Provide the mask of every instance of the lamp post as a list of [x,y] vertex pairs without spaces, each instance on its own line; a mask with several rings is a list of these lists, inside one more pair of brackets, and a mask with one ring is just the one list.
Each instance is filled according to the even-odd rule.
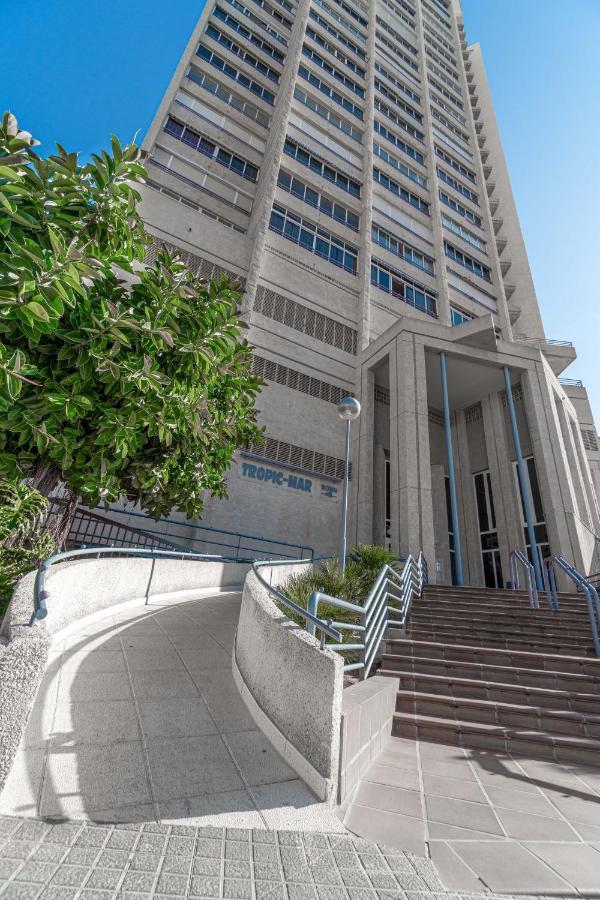
[[344,469],[342,508],[340,527],[339,563],[342,574],[345,570],[347,542],[346,536],[347,526],[347,516],[348,494],[350,438],[350,430],[351,422],[359,417],[361,410],[360,402],[352,397],[344,397],[337,406],[338,414],[342,420],[346,422]]

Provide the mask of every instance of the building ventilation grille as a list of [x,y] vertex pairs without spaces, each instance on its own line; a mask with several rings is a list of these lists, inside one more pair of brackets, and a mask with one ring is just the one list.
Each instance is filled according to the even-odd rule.
[[390,395],[388,391],[384,389],[379,387],[375,387],[374,395],[376,403],[379,403],[386,406],[390,406]]
[[154,240],[149,248],[145,260],[148,264],[154,263],[157,255],[162,248],[171,253],[177,255],[196,277],[206,281],[216,279],[224,274],[238,285],[240,290],[244,290],[245,280],[242,276],[204,258],[177,247],[166,241]]
[[264,287],[258,286],[254,307],[255,311],[300,332],[353,355],[357,354],[357,331],[348,326]]
[[469,423],[481,420],[482,418],[482,408],[480,403],[477,403],[465,409],[465,417],[466,423]]
[[444,416],[443,412],[433,408],[428,408],[428,417],[430,422],[439,426],[444,427]]
[[[344,475],[344,461],[340,459],[307,448],[299,447],[263,434],[262,442],[253,445],[248,451],[251,455],[276,462],[282,465],[306,471],[316,475],[326,476],[335,479],[341,480]],[[349,463],[349,477],[352,473],[352,467]]]
[[[516,402],[520,402],[524,400],[522,385],[520,384],[512,387],[513,401]],[[501,393],[503,407],[507,407],[507,399],[506,390]]]
[[581,429],[581,432],[584,448],[589,451],[599,451],[598,438],[595,432],[591,430],[585,429]]
[[253,371],[267,381],[272,381],[332,404],[338,404],[344,396],[352,396],[352,393],[343,388],[318,379],[306,374],[259,356],[254,355],[252,361]]

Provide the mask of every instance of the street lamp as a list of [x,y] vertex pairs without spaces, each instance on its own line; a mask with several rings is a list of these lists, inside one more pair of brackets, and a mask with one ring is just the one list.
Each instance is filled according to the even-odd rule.
[[344,397],[337,406],[339,417],[346,422],[346,430],[342,508],[340,528],[339,563],[342,574],[345,572],[347,540],[346,535],[347,525],[348,488],[349,472],[350,432],[351,422],[359,417],[361,410],[360,404],[354,397]]

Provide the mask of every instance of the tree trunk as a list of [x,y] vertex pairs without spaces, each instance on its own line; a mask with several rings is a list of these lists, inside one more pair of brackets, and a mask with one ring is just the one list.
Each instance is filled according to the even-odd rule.
[[79,498],[71,494],[66,498],[64,498],[64,504],[56,505],[58,508],[48,519],[46,525],[46,529],[52,536],[54,540],[57,552],[63,549],[69,534],[78,505]]
[[53,463],[38,463],[31,478],[31,486],[37,490],[46,497],[50,496],[59,483],[61,474],[59,468]]

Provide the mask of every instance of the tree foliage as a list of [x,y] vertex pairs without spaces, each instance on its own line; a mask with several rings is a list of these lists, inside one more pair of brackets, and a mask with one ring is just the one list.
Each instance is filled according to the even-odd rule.
[[28,478],[46,494],[61,480],[71,494],[90,506],[123,498],[140,503],[152,516],[167,515],[175,506],[191,517],[201,514],[203,492],[225,495],[225,476],[235,449],[258,439],[255,404],[260,382],[251,371],[251,350],[242,335],[236,288],[226,278],[204,285],[170,254],[161,251],[152,266],[142,267],[149,241],[136,206],[141,197],[135,187],[145,176],[140,149],[133,144],[123,147],[113,136],[111,153],[103,152],[84,165],[58,144],[56,153],[43,159],[34,151],[35,140],[19,128],[14,116],[5,113],[0,130],[0,473]]

